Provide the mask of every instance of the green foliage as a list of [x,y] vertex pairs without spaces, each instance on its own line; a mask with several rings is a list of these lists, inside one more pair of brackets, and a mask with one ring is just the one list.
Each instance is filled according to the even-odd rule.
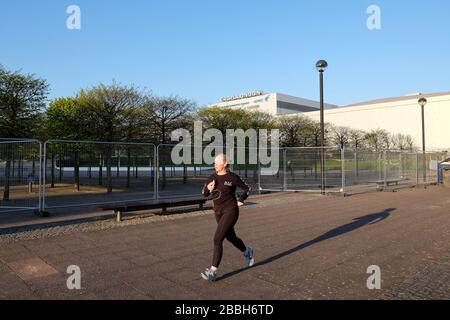
[[[321,145],[321,130],[319,122],[311,120],[305,115],[289,115],[276,117],[260,111],[252,111],[239,108],[223,108],[216,106],[195,110],[195,105],[193,101],[175,96],[163,97],[155,96],[144,90],[140,90],[132,85],[128,86],[114,82],[109,85],[102,84],[81,90],[73,97],[63,97],[53,100],[44,112],[48,90],[47,82],[32,75],[9,71],[0,66],[0,136],[13,138],[32,137],[42,139],[112,141],[139,141],[152,142],[156,144],[173,143],[170,139],[171,131],[180,128],[188,129],[192,133],[195,119],[202,121],[204,130],[211,128],[217,129],[226,137],[226,129],[258,130],[263,129],[280,129],[280,147],[316,147]],[[381,129],[366,132],[345,127],[338,127],[325,123],[325,145],[330,146],[377,151],[392,148],[411,151],[416,148],[412,136],[399,134],[393,135]]]
[[251,115],[249,111],[242,109],[236,109],[216,107],[212,107],[200,109],[197,113],[197,120],[201,120],[205,128],[213,128],[217,129],[222,132],[224,137],[227,129],[235,129],[237,128],[246,130],[253,126],[251,126]]
[[146,101],[145,97],[133,86],[122,86],[114,82],[112,85],[107,85],[101,84],[88,89],[83,89],[79,91],[76,98],[77,102],[81,107],[87,122],[91,124],[92,136],[98,140],[105,141],[121,141],[124,137],[124,127],[128,124],[130,119],[135,116],[136,109],[143,108]]
[[192,119],[190,114],[194,109],[195,103],[190,100],[178,97],[179,96],[172,96],[168,97],[151,97],[147,106],[147,109],[151,115],[150,123],[150,127],[152,130],[152,140],[156,143],[166,143],[170,142],[170,135],[172,131],[181,128],[188,128],[192,127]]
[[46,125],[48,133],[48,137],[51,139],[76,140],[83,140],[88,139],[91,135],[92,128],[90,125],[87,115],[84,111],[84,109],[78,102],[77,98],[66,97],[68,98],[58,98],[52,101],[46,111]]
[[18,71],[13,72],[5,69],[0,65],[0,136],[10,138],[35,137],[38,129],[42,127],[43,118],[41,113],[45,105],[48,92],[48,85],[45,80],[38,78],[31,74],[23,74]]

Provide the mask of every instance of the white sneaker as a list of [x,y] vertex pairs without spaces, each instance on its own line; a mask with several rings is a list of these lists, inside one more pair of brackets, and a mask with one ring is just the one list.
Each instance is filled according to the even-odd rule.
[[244,255],[246,259],[247,266],[250,267],[254,265],[254,257],[253,248],[250,246],[248,246],[244,254]]
[[214,272],[208,268],[206,270],[201,273],[202,278],[209,281],[215,281],[217,276],[217,272]]

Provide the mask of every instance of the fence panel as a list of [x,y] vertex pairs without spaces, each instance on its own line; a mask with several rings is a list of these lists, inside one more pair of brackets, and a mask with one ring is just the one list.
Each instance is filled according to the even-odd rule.
[[146,200],[154,199],[156,194],[154,193],[155,159],[155,145],[148,143],[104,142],[86,141],[74,141],[50,140],[44,144],[44,160],[45,166],[43,207],[48,208],[56,208]]
[[0,213],[13,211],[35,209],[39,209],[40,205],[40,197],[41,167],[40,163],[42,146],[40,142],[36,140],[26,139],[9,141],[3,138],[0,142]]
[[384,180],[384,157],[383,152],[376,152],[361,150],[357,150],[345,149],[344,153],[345,165],[345,193],[353,193],[364,192],[377,189],[377,182]]
[[431,152],[427,152],[425,156],[426,175],[425,182],[423,176],[423,157],[422,153],[407,152],[390,150],[377,152],[361,150],[345,150],[345,189],[346,193],[356,193],[376,190],[381,188],[392,187],[400,188],[405,187],[412,187],[418,184],[425,183],[435,183],[437,180],[437,164],[441,161],[445,159],[445,153]]
[[441,152],[426,152],[424,156],[422,152],[417,154],[417,179],[419,183],[438,183],[438,163],[444,161],[447,157],[447,153]]
[[[173,149],[178,145],[170,144],[165,144],[157,146],[158,180],[158,199],[199,196],[201,192],[206,179],[215,172],[213,160],[217,154],[213,148],[206,146],[189,146],[186,150],[190,156],[184,161],[180,161],[184,151],[177,149]],[[258,165],[249,161],[249,153],[257,151],[246,148],[241,148],[235,147],[232,157],[228,151],[230,163],[230,169],[239,175],[246,183],[250,185],[252,192],[257,191],[258,173]],[[223,146],[220,152],[226,153],[226,148]],[[242,152],[241,157],[239,157],[239,152]],[[177,160],[177,156],[181,157]],[[244,159],[240,159],[243,155]]]
[[[240,176],[242,180],[246,182],[250,187],[250,193],[255,193],[259,192],[259,173],[260,165],[258,164],[259,154],[259,149],[255,147],[245,147],[235,146],[234,149],[232,159],[229,159],[233,162],[230,166],[231,170]],[[270,155],[270,150],[264,149],[263,151]]]
[[[322,181],[321,180],[321,158],[322,148],[286,148],[286,178],[287,182],[286,187],[287,191],[291,190],[300,191],[321,192]],[[330,192],[339,192],[342,187],[342,173],[341,150],[333,148],[323,148],[324,160],[324,169],[325,191]]]
[[258,161],[257,168],[258,176],[257,183],[259,191],[282,191],[286,189],[286,175],[285,173],[287,169],[286,166],[286,148],[273,148],[271,152],[275,152],[278,153],[278,165],[274,168],[269,164],[266,165],[262,164]]
[[[205,179],[214,173],[214,150],[210,147],[189,147],[190,161],[186,164],[176,162],[173,153],[175,145],[155,145],[147,143],[48,140],[43,146],[39,141],[30,139],[18,140],[0,139],[0,213],[20,210],[77,207],[100,204],[196,196],[200,195]],[[325,168],[325,191],[352,193],[370,191],[393,184],[397,187],[409,187],[421,183],[436,183],[438,163],[446,159],[447,153],[432,152],[420,153],[389,151],[374,152],[370,151],[329,148],[278,148],[265,151],[274,159],[279,156],[276,165],[261,165],[258,149],[235,147],[231,161],[231,169],[242,177],[251,187],[253,191],[294,191],[321,192],[321,156],[323,151]],[[195,161],[200,153],[200,163]]]
[[[260,187],[262,191],[291,191],[322,192],[321,160],[322,148],[293,148],[287,147],[278,149],[279,155],[279,169],[274,171],[273,175],[260,175]],[[324,164],[324,183],[326,192],[341,192],[343,179],[342,172],[342,167],[341,150],[334,148],[323,148]]]

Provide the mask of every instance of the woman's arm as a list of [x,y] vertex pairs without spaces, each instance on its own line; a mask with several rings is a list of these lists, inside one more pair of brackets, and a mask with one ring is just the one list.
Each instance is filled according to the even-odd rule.
[[235,180],[234,184],[242,190],[242,191],[238,196],[238,201],[242,203],[248,198],[250,190],[250,187],[237,175],[235,175]]
[[202,193],[204,197],[208,197],[211,193],[212,192],[208,189],[208,185],[212,182],[214,181],[214,177],[211,175],[212,176],[208,177],[203,187],[202,192]]

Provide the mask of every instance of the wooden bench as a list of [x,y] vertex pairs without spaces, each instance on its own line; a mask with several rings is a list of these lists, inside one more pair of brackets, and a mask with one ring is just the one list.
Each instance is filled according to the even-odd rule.
[[96,207],[99,210],[113,210],[116,217],[116,221],[122,221],[122,213],[130,212],[147,210],[158,209],[162,209],[161,214],[167,214],[167,208],[173,207],[177,207],[194,205],[198,205],[200,210],[202,210],[204,205],[208,198],[202,197],[196,197],[194,198],[178,198],[154,200],[134,202],[127,202],[119,204],[112,204],[100,205]]
[[386,180],[379,180],[374,182],[377,184],[377,189],[382,189],[385,185],[387,186],[396,185],[396,187],[401,180],[402,182],[402,179],[390,179]]

